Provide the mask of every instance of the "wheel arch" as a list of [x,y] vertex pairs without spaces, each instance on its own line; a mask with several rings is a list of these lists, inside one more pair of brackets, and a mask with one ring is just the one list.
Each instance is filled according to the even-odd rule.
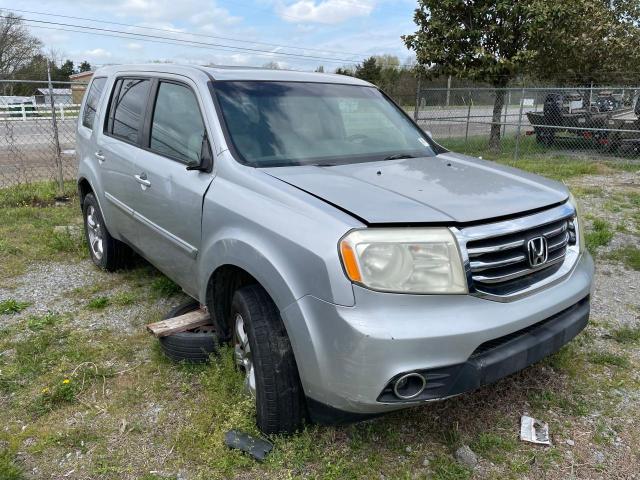
[[78,192],[80,201],[80,206],[82,210],[82,206],[83,208],[84,199],[88,193],[95,193],[93,188],[89,181],[86,177],[79,177],[77,183]]
[[211,312],[216,323],[222,330],[223,340],[228,340],[230,335],[228,321],[232,297],[235,290],[245,285],[258,284],[263,287],[280,311],[297,300],[294,290],[287,281],[279,268],[269,259],[255,248],[247,243],[236,239],[221,240],[208,250],[203,259],[205,265],[209,265],[210,269],[203,271],[200,296],[201,302],[206,304]]

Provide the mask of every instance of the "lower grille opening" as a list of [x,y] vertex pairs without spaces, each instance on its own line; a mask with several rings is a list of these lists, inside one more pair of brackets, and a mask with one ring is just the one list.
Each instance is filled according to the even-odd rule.
[[470,357],[473,358],[484,354],[496,348],[498,348],[513,340],[521,337],[535,331],[543,326],[553,322],[572,310],[577,309],[584,304],[589,302],[589,295],[572,306],[544,320],[522,329],[498,338],[487,341],[483,343],[474,350]]

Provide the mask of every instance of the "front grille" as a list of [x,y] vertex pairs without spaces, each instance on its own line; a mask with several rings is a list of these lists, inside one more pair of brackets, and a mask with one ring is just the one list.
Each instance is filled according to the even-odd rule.
[[[561,267],[566,255],[568,245],[575,242],[575,226],[571,217],[567,217],[547,223],[528,227],[512,233],[493,235],[489,238],[484,238],[467,242],[466,247],[473,286],[476,291],[496,295],[508,295],[528,287],[555,273]],[[548,254],[547,261],[540,265],[533,268],[530,263],[527,245],[529,240],[541,236],[546,238]]]

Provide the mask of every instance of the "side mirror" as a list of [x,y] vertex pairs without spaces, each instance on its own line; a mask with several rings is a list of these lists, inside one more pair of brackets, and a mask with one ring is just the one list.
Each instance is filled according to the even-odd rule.
[[200,156],[200,162],[193,162],[187,165],[186,169],[189,171],[197,170],[198,171],[203,171],[210,172],[213,166],[213,156],[206,132],[203,136],[202,140]]

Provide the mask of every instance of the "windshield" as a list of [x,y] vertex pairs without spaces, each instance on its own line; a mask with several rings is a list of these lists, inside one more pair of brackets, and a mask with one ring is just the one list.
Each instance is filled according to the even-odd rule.
[[316,164],[329,165],[409,157],[433,156],[434,154],[425,134],[375,87],[321,83],[239,81],[215,82],[215,91],[230,138],[242,161],[257,167]]

